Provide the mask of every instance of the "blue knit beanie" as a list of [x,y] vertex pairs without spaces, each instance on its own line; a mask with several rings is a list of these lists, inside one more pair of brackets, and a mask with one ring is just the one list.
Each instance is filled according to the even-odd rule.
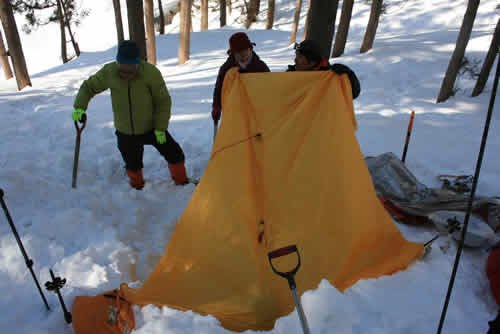
[[139,50],[137,45],[134,41],[128,40],[124,40],[126,41],[121,42],[118,48],[118,52],[117,54],[116,61],[121,64],[140,64],[141,60],[139,54]]

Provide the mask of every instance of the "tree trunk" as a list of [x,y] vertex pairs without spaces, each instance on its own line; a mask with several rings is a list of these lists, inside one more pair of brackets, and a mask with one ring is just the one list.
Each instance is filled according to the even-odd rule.
[[227,0],[227,8],[230,16],[232,13],[232,0]]
[[260,0],[256,0],[256,10],[255,12],[257,17],[259,15],[260,11],[260,5],[261,1]]
[[270,30],[271,29],[272,29],[274,21],[275,9],[275,0],[268,0],[268,7],[267,16],[266,29]]
[[462,24],[456,44],[456,46],[449,63],[447,71],[443,80],[439,95],[436,102],[438,103],[447,100],[453,93],[454,84],[464,56],[466,47],[468,43],[479,4],[481,0],[469,0],[468,2],[467,9]]
[[226,0],[219,0],[220,14],[220,27],[224,27],[226,24]]
[[201,0],[201,25],[200,30],[203,31],[207,30],[208,28],[208,0]]
[[165,33],[165,20],[163,8],[161,0],[158,0],[159,12],[159,32],[161,35]]
[[178,13],[179,13],[180,9],[180,3],[176,3],[178,4],[175,7],[175,8],[170,7],[167,13],[165,23],[167,25],[171,24],[174,16]]
[[499,48],[500,44],[500,19],[499,19],[491,42],[490,47],[484,62],[476,84],[472,93],[472,97],[478,96],[483,90],[485,86],[489,76],[490,71],[492,67],[497,54],[500,52]]
[[308,30],[309,24],[311,20],[311,1],[313,0],[309,0],[308,8],[307,12],[305,25],[304,28],[303,36],[302,40],[306,40],[308,36]]
[[29,76],[23,51],[12,8],[8,0],[0,0],[0,18],[5,33],[10,55],[12,59],[13,66],[18,88],[18,90],[22,90],[24,87],[32,85]]
[[341,56],[344,52],[348,34],[351,19],[354,0],[343,0],[342,5],[342,11],[338,29],[335,40],[332,57],[337,57]]
[[322,57],[329,59],[333,37],[335,24],[336,14],[338,7],[338,0],[312,0],[310,8],[311,14],[308,27],[307,28],[307,39],[315,40],[322,47]]
[[373,45],[374,40],[381,12],[383,0],[372,0],[372,4],[371,9],[369,20],[360,51],[360,53],[364,53],[371,49]]
[[0,60],[4,71],[5,79],[7,80],[13,77],[13,75],[10,64],[9,62],[7,53],[3,39],[3,36],[0,30]]
[[146,42],[145,38],[144,17],[144,11],[143,4],[142,0],[126,0],[127,6],[127,11],[129,31],[130,39],[136,42],[139,49],[141,59],[146,59]]
[[78,44],[75,39],[71,29],[71,24],[70,20],[68,16],[64,5],[65,3],[63,0],[58,0],[58,2],[60,1],[61,3],[61,8],[63,13],[64,19],[65,22],[69,32],[71,41],[75,51],[77,58],[80,54],[80,50]]
[[294,44],[296,41],[297,30],[298,28],[300,17],[301,8],[302,4],[302,0],[297,0],[296,5],[296,7],[294,19],[290,40],[290,44]]
[[256,21],[258,4],[257,0],[250,0],[247,12],[247,16],[246,18],[245,25],[246,29],[249,29],[252,23]]
[[178,51],[179,65],[183,64],[189,59],[190,51],[190,24],[191,10],[192,0],[181,0],[180,5],[181,3],[180,14],[180,22],[179,45]]
[[115,16],[115,23],[117,31],[117,36],[118,44],[120,44],[124,39],[123,23],[122,22],[121,9],[120,0],[113,0],[113,4]]
[[68,62],[67,52],[66,41],[65,24],[61,6],[61,4],[58,0],[57,5],[57,13],[60,25],[61,39],[61,58],[64,64]]
[[154,7],[153,0],[145,0],[145,8],[146,24],[147,44],[146,42],[147,48],[147,61],[152,64],[156,66],[156,49],[154,23]]

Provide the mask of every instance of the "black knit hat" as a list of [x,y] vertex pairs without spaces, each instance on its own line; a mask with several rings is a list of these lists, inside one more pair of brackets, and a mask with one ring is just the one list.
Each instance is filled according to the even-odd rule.
[[305,40],[300,43],[295,43],[295,45],[294,49],[301,54],[306,57],[309,61],[318,62],[318,63],[323,59],[321,46],[315,41],[311,40]]
[[130,40],[126,40],[121,42],[118,48],[118,52],[117,54],[116,61],[121,64],[140,64],[141,60],[140,59],[138,46],[134,41]]

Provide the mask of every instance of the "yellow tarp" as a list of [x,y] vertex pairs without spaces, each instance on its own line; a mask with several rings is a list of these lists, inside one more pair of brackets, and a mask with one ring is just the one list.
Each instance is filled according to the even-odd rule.
[[[341,291],[363,278],[374,278],[403,269],[421,254],[424,245],[406,241],[378,200],[355,135],[356,125],[348,76],[337,76],[333,71],[241,74],[233,69],[226,74],[223,87],[223,118],[206,171],[176,227],[163,257],[140,289],[132,289],[123,284],[121,288],[128,300],[139,305],[152,304],[214,315],[225,328],[232,330],[271,330],[277,318],[291,312],[295,305],[286,280],[272,272],[267,256],[267,252],[296,243],[303,263],[296,277],[297,288],[300,295],[306,290],[315,289],[324,277]],[[289,255],[273,261],[282,272],[292,269],[296,262],[296,255]]]

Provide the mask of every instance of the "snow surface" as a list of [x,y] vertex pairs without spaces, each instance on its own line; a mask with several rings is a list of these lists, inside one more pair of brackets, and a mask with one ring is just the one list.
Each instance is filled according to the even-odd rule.
[[[146,279],[163,253],[177,222],[194,191],[194,185],[179,187],[172,182],[165,162],[153,148],[146,147],[144,159],[146,185],[143,191],[132,190],[128,184],[114,134],[109,92],[95,97],[88,109],[88,124],[82,136],[77,190],[70,187],[76,134],[71,116],[73,100],[82,81],[115,57],[116,35],[111,1],[88,0],[79,2],[92,12],[75,31],[82,53],[80,57],[62,66],[59,57],[59,27],[55,24],[21,37],[33,85],[18,92],[15,80],[0,81],[0,186],[5,192],[5,200],[41,284],[49,280],[49,268],[68,281],[62,292],[69,309],[76,295],[93,295],[119,286],[121,282],[139,284]],[[445,103],[435,104],[436,98],[454,46],[466,7],[465,0],[394,0],[379,25],[373,49],[365,54],[358,54],[371,8],[363,1],[356,1],[345,55],[330,62],[341,62],[351,67],[361,80],[362,92],[355,105],[359,127],[357,135],[364,156],[375,155],[390,151],[401,154],[410,113],[414,110],[416,115],[406,164],[420,181],[431,187],[439,187],[438,174],[473,174],[476,162],[492,87],[494,69],[483,94],[475,98],[469,97],[475,82],[466,76],[459,77],[457,94]],[[432,333],[437,329],[457,248],[456,242],[442,236],[426,258],[411,264],[407,270],[391,275],[359,282],[342,294],[326,281],[303,295],[302,302],[312,333],[356,333],[371,334],[394,333]],[[191,36],[191,59],[183,66],[177,66],[178,17],[166,28],[167,34],[157,36],[158,67],[162,71],[173,100],[172,118],[169,130],[186,152],[188,176],[200,178],[209,160],[213,131],[210,115],[212,94],[218,67],[225,61],[228,36],[243,29],[240,16],[242,1],[237,3],[224,29],[219,29],[217,11],[210,11],[209,31],[199,32],[199,13],[195,13],[194,30]],[[52,310],[46,311],[6,219],[0,217],[0,327],[7,333],[73,333],[72,328],[65,323],[56,294],[45,292]],[[464,249],[444,327],[443,333],[485,333],[498,308],[485,275],[486,250]],[[266,1],[262,1],[262,10],[258,21],[248,32],[257,52],[273,71],[283,71],[293,62],[294,52],[289,40],[295,5],[295,0],[277,0],[274,30],[265,30]],[[137,327],[134,333],[226,333],[215,318],[171,309],[149,306],[135,309]],[[479,195],[498,196],[500,185],[498,174],[500,142],[500,112],[497,101],[493,116],[477,191]],[[498,17],[495,0],[482,0],[465,56],[482,64]],[[434,228],[397,225],[409,240],[425,242],[437,234]],[[273,333],[303,333],[294,312],[278,320]],[[307,1],[303,1],[299,39],[303,33]],[[122,1],[123,16],[126,21],[126,4]]]

